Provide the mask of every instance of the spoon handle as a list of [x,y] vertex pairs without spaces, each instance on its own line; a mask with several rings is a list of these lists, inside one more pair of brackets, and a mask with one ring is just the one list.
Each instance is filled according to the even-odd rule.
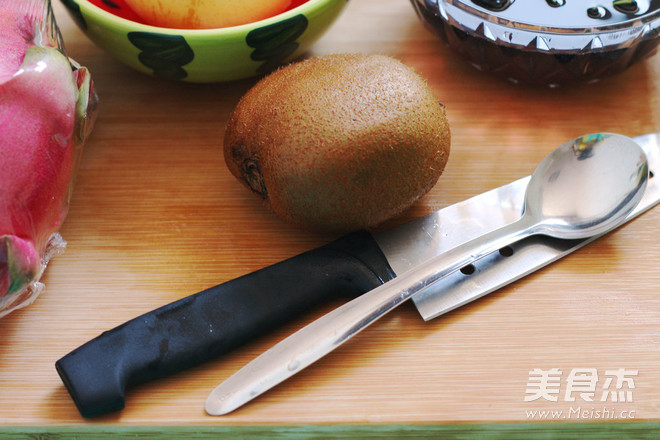
[[408,299],[441,279],[487,255],[533,234],[533,226],[524,215],[517,221],[450,250],[407,272],[328,313],[277,344],[253,360],[213,390],[207,399],[205,409],[211,415],[221,415],[229,413],[323,357]]

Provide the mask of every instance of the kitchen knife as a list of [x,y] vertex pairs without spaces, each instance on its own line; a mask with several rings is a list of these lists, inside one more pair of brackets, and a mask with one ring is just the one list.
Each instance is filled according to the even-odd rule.
[[[341,297],[349,299],[375,288],[409,268],[519,216],[526,179],[515,182],[443,209],[422,218],[378,234],[363,231],[350,234],[321,247],[174,302],[140,316],[100,335],[56,361],[56,369],[80,412],[86,418],[124,408],[126,388],[140,383],[169,375],[217,357],[288,322],[322,303]],[[478,277],[488,279],[488,274],[496,271],[485,267],[467,278],[459,272],[445,281],[470,295],[483,295],[508,282],[496,277],[483,285],[467,282]],[[442,288],[438,287],[418,300],[417,304],[426,320],[447,304],[436,306],[428,298],[433,299]],[[653,168],[651,156],[657,160],[658,137],[651,135],[638,140],[646,150]],[[556,253],[549,249],[553,244],[537,243],[532,248],[540,256],[541,250],[556,259]],[[529,265],[519,274],[515,267],[507,274],[512,280],[529,272]],[[544,257],[537,256],[533,264],[538,267],[547,263]],[[515,251],[510,258],[517,262],[519,253]]]
[[[383,286],[366,295],[325,315],[279,343],[256,358],[215,388],[207,398],[205,409],[211,415],[224,415],[238,408],[304,368],[341,345],[371,322],[371,318],[381,316],[382,310],[391,310],[390,301],[405,297],[408,290],[425,282],[427,278],[412,278],[399,287],[398,278],[390,282],[398,286],[385,295],[371,296],[377,293],[384,293]],[[425,287],[437,301],[432,306],[435,316],[478,298],[500,286],[520,277],[584,245],[598,237],[591,237],[584,240],[556,240],[556,244],[542,241],[521,244],[529,239],[521,240],[518,252],[512,248],[499,251],[504,259],[520,253],[524,259],[522,268],[513,266],[511,271],[499,270],[499,259],[494,259],[489,267],[484,266],[483,272],[489,275],[481,279],[490,285],[453,290],[451,285],[444,284],[442,279],[435,284],[439,288]],[[645,150],[650,166],[649,180],[650,191],[644,191],[642,199],[637,206],[624,220],[627,221],[656,204],[660,195],[660,185],[653,177],[653,170],[658,165],[657,156],[658,137],[654,135],[637,139],[639,143],[649,147],[653,146],[655,151]],[[508,203],[518,197],[510,197],[504,187],[485,193],[494,196],[503,190],[501,202]],[[402,280],[419,269],[429,264],[424,261],[416,261],[411,264],[412,270],[403,275]],[[539,254],[533,251],[538,244],[553,250],[544,249]],[[523,179],[521,191],[523,200],[527,182]],[[372,302],[360,302],[369,297],[375,298]],[[429,272],[420,271],[430,276],[435,269],[429,268]],[[369,308],[361,308],[358,303]],[[515,182],[510,188],[516,188]],[[383,303],[378,302],[383,297]],[[520,216],[522,208],[516,218]]]

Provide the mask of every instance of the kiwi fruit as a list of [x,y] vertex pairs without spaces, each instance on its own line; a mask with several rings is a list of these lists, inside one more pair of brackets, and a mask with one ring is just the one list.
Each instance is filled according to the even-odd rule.
[[409,67],[389,56],[368,54],[338,54],[304,60],[279,69],[262,79],[243,96],[230,116],[224,139],[224,158],[231,173],[265,201],[274,213],[288,222],[306,229],[327,232],[345,232],[361,229],[371,229],[400,214],[432,188],[444,170],[450,152],[450,131],[444,105],[437,100],[427,82]]

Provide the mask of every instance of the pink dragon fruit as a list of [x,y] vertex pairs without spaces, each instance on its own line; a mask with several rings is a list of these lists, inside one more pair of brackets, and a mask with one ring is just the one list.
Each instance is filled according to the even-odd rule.
[[97,99],[89,72],[67,58],[53,15],[49,0],[0,0],[0,317],[33,301],[43,288],[40,278],[50,257],[62,249],[65,244],[57,232],[66,216],[72,183],[84,141],[92,129],[96,113]]

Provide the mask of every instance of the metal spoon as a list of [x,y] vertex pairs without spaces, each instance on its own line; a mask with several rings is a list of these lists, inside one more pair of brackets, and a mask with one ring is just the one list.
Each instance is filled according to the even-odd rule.
[[205,409],[211,415],[222,415],[230,412],[276,385],[327,354],[375,321],[433,283],[489,254],[531,235],[540,234],[562,239],[580,239],[602,234],[620,225],[641,199],[648,179],[648,163],[643,150],[632,140],[624,136],[612,134],[593,134],[580,137],[559,147],[544,159],[535,170],[526,190],[523,214],[519,220],[444,253],[332,311],[282,341],[255,359],[213,390],[207,399]]

